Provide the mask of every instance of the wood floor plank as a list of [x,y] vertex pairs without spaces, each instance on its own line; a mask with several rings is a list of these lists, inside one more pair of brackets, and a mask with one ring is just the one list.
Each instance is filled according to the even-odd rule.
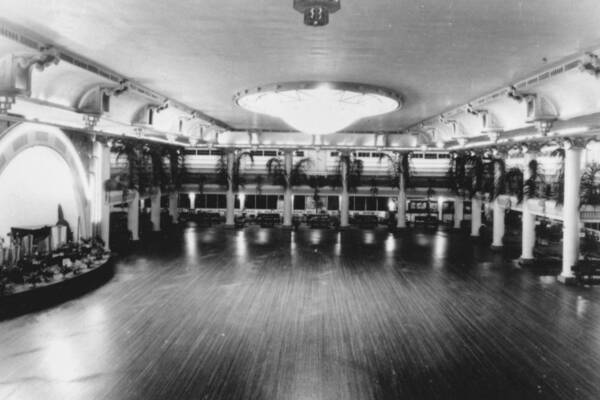
[[475,399],[600,399],[600,291],[596,288],[563,286],[554,279],[517,266],[518,248],[496,253],[454,232],[427,233],[415,231],[395,237],[385,230],[363,231],[300,230],[295,232],[251,227],[240,231],[189,226],[181,233],[151,243],[117,262],[115,278],[95,291],[53,308],[0,322],[0,399]]

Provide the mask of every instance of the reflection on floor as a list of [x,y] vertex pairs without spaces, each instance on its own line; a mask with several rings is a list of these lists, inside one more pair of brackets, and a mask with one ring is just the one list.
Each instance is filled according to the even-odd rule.
[[439,399],[600,399],[600,290],[568,287],[515,265],[518,249],[495,254],[458,233],[433,233],[411,232],[396,238],[385,230],[340,232],[315,230],[288,232],[278,229],[248,228],[240,232],[190,226],[179,236],[161,240],[119,261],[114,279],[92,293],[48,310],[0,322],[0,399],[389,399],[412,398]]

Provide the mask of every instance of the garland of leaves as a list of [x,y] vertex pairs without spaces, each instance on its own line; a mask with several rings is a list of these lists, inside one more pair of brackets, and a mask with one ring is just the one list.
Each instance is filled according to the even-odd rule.
[[225,188],[231,187],[234,193],[238,192],[240,188],[244,188],[246,183],[246,178],[242,174],[241,162],[245,158],[249,158],[253,164],[254,162],[254,158],[252,153],[248,151],[245,151],[235,154],[231,176],[230,177],[228,166],[228,158],[227,154],[221,155],[216,167],[216,172],[217,184]]
[[356,192],[357,188],[360,186],[363,169],[363,161],[351,154],[340,154],[337,165],[335,174],[329,179],[329,186],[335,189],[342,186],[343,178],[343,168],[346,167],[346,180],[348,191]]
[[273,184],[283,187],[286,190],[295,186],[306,184],[307,180],[306,170],[313,164],[310,158],[304,158],[298,161],[293,166],[288,177],[283,160],[277,157],[273,157],[267,161],[266,166],[268,175],[271,179]]
[[600,185],[597,180],[600,176],[600,163],[591,163],[586,168],[581,176],[580,187],[580,204],[583,205],[594,205],[592,206],[600,205]]
[[386,158],[389,164],[388,173],[389,185],[393,188],[399,188],[400,184],[400,177],[402,177],[404,182],[404,187],[407,188],[411,186],[411,177],[410,158],[411,152],[400,153],[396,158],[387,153],[381,153],[379,156],[379,162]]
[[[180,147],[145,142],[133,139],[125,138],[127,139],[120,139],[112,146],[111,151],[117,154],[117,161],[122,157],[127,158],[128,168],[128,173],[122,176],[121,185],[125,192],[128,190],[136,190],[141,193],[145,191],[152,186],[159,186],[165,189],[181,188],[184,170],[184,153]],[[168,169],[166,165],[167,160],[169,164]]]

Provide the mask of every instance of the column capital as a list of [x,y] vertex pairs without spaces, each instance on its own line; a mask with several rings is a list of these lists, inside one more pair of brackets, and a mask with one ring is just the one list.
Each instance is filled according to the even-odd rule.
[[566,150],[580,150],[585,149],[590,140],[589,138],[574,137],[563,140],[563,145],[565,149]]
[[521,150],[523,153],[527,153],[531,155],[536,155],[540,153],[542,148],[547,144],[540,142],[527,142],[527,143],[521,146]]

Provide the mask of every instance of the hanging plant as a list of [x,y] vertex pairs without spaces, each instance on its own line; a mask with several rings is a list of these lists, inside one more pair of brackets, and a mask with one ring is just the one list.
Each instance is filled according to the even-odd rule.
[[411,169],[410,158],[411,152],[403,152],[405,153],[400,153],[395,157],[387,153],[381,153],[379,156],[379,162],[381,162],[384,158],[388,160],[389,167],[388,172],[389,186],[393,188],[399,188],[400,184],[400,177],[402,177],[404,182],[404,187],[406,188],[410,187],[411,181]]
[[483,161],[481,156],[477,155],[467,155],[465,161],[465,183],[464,188],[471,198],[478,193],[482,193],[484,186],[484,175],[485,169]]
[[316,210],[320,210],[323,206],[320,195],[320,189],[328,184],[328,180],[325,176],[319,175],[312,175],[308,177],[307,182],[308,186],[313,189],[313,197],[312,195]]
[[228,166],[227,154],[223,154],[220,158],[216,166],[217,184],[228,189],[230,184],[234,193],[238,193],[239,189],[245,187],[246,179],[242,174],[241,162],[246,158],[250,158],[252,164],[254,163],[254,159],[252,153],[248,151],[244,151],[235,155],[233,163],[232,173],[230,177]]
[[255,184],[256,193],[258,194],[262,194],[262,188],[264,181],[264,179],[262,175],[257,175],[254,180]]
[[527,167],[529,170],[529,177],[524,183],[523,192],[524,196],[530,199],[538,198],[542,198],[542,189],[544,182],[543,176],[541,175],[540,170],[539,163],[535,160],[531,160]]
[[206,182],[206,178],[205,176],[201,174],[198,178],[198,190],[200,194],[200,195],[204,194],[204,186]]
[[170,182],[174,189],[181,189],[183,182],[183,178],[185,174],[185,155],[183,149],[178,147],[167,147],[166,157],[168,157],[170,169]]
[[550,194],[550,198],[556,201],[556,204],[561,205],[564,203],[564,172],[565,150],[562,148],[558,148],[551,152],[550,155],[552,157],[558,157],[560,161],[559,162],[559,167],[556,172],[554,179],[553,189]]
[[523,192],[523,173],[521,169],[516,167],[512,167],[506,172],[505,177],[506,189],[508,194],[516,197],[519,204],[522,202],[524,193]]
[[336,173],[330,179],[329,185],[334,189],[342,186],[343,178],[342,174],[344,166],[346,167],[346,180],[348,191],[355,192],[360,185],[363,169],[363,161],[353,155],[347,154],[341,154],[338,159],[338,163],[336,169]]
[[493,179],[493,185],[490,194],[491,199],[496,199],[497,197],[506,193],[506,165],[504,160],[500,158],[494,158],[491,163],[492,167]]
[[600,163],[590,163],[585,169],[581,177],[580,186],[580,205],[588,205],[595,206],[600,205]]
[[111,149],[112,152],[116,153],[116,162],[123,157],[127,158],[128,166],[128,176],[124,177],[124,183],[127,189],[139,190],[140,186],[140,171],[142,154],[141,153],[141,145],[139,142],[132,139],[121,139],[116,141],[116,142]]
[[268,175],[274,185],[280,186],[285,190],[295,186],[306,184],[307,180],[306,170],[311,167],[312,161],[308,158],[304,158],[298,161],[293,166],[288,177],[283,160],[277,157],[273,157],[267,161],[266,166]]
[[371,196],[376,197],[379,192],[379,190],[377,186],[377,182],[375,178],[371,178],[370,181],[370,189],[369,189]]
[[467,177],[466,168],[466,156],[463,154],[458,154],[454,153],[452,156],[447,176],[449,184],[450,190],[457,195],[465,197],[466,193],[466,175]]
[[144,148],[148,158],[149,158],[151,167],[151,180],[152,186],[164,188],[168,181],[167,175],[165,172],[165,168],[163,160],[164,158],[165,150],[162,145],[153,143],[151,144],[147,144]]

